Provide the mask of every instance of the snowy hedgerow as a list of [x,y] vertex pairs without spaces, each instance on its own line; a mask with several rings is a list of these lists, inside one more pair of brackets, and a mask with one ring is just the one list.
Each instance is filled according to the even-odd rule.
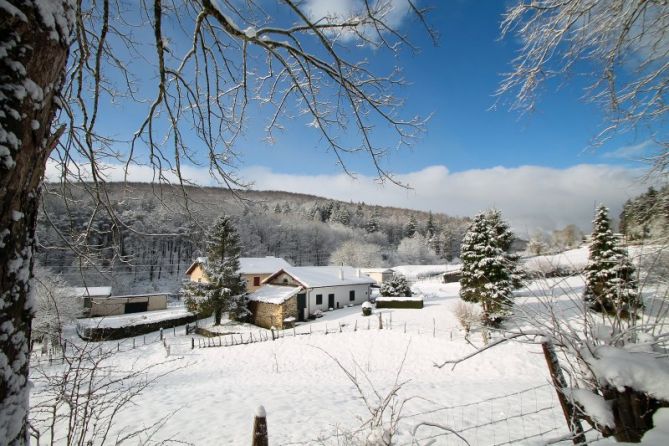
[[625,248],[621,247],[610,229],[610,223],[608,217],[608,209],[602,205],[597,210],[593,225],[593,229],[589,260],[585,269],[586,283],[584,298],[586,302],[594,311],[611,313],[625,317],[639,309],[642,305],[635,276],[635,269],[630,261]]
[[382,284],[380,291],[381,296],[391,297],[406,296],[413,296],[409,285],[406,279],[403,275],[395,275],[391,280]]
[[240,272],[239,258],[241,251],[238,235],[229,217],[223,216],[218,218],[207,237],[208,256],[204,266],[205,283],[188,283],[182,291],[185,296],[185,302],[189,310],[202,314],[214,314],[215,325],[220,324],[223,312],[227,311],[231,319],[242,319],[249,314],[245,300],[246,284]]
[[502,220],[501,213],[496,210],[490,210],[475,216],[463,240],[461,249],[462,271],[460,296],[464,301],[472,303],[480,303],[482,308],[482,321],[485,325],[492,326],[498,325],[510,312],[512,304],[512,291],[520,286],[522,274],[518,264],[518,256],[509,252],[514,237],[507,224]]

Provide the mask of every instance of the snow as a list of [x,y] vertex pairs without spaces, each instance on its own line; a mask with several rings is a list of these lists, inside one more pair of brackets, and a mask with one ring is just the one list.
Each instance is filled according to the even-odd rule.
[[[156,384],[146,389],[133,404],[120,412],[110,435],[117,435],[124,426],[149,426],[161,417],[176,411],[153,440],[183,441],[192,444],[246,444],[250,436],[253,419],[261,404],[267,410],[270,444],[337,444],[336,432],[353,432],[370,414],[352,382],[331,358],[335,358],[359,380],[370,401],[377,402],[374,389],[383,397],[397,380],[406,382],[398,392],[399,401],[406,400],[393,444],[412,444],[414,427],[423,422],[445,425],[461,433],[472,445],[507,444],[545,444],[548,440],[569,434],[539,346],[520,342],[505,343],[461,363],[454,370],[434,368],[435,362],[459,358],[472,352],[474,347],[466,341],[453,312],[459,302],[459,284],[433,280],[419,281],[412,286],[413,294],[422,295],[425,303],[423,310],[387,309],[375,311],[383,320],[383,330],[377,329],[378,317],[363,317],[358,306],[326,312],[322,318],[296,326],[297,336],[292,336],[293,330],[278,330],[278,339],[230,347],[190,349],[191,336],[165,334],[173,362],[152,369],[148,378],[157,378]],[[545,292],[552,296],[566,319],[575,316],[571,292],[582,289],[583,281],[579,276],[565,279],[549,279],[533,282],[531,289],[517,292],[518,313],[531,314],[537,311],[540,293]],[[120,367],[130,364],[140,367],[163,363],[166,350],[160,342],[116,354],[111,360]],[[603,403],[578,390],[572,397],[602,420],[607,421]],[[234,332],[237,339],[269,332],[250,324],[225,325],[225,332]],[[430,444],[430,437],[445,434],[437,428],[421,427],[417,444]],[[361,439],[378,438],[386,432],[385,427],[361,431]],[[436,436],[434,444],[463,444],[451,436]],[[656,426],[668,425],[669,410],[656,415]],[[482,346],[481,334],[474,328],[468,340],[476,346]],[[43,381],[35,377],[34,399],[38,399]],[[664,441],[649,444],[668,444],[660,428],[645,435],[650,438],[657,432]],[[48,431],[41,425],[44,441],[48,443]],[[659,387],[667,378],[655,374]]]
[[[305,287],[310,288],[333,286],[357,284],[375,284],[374,280],[366,276],[358,274],[358,270],[348,266],[305,266],[301,267],[289,267],[281,269],[288,274]],[[343,278],[339,275],[343,272]]]
[[176,307],[164,310],[152,311],[112,316],[79,319],[78,324],[85,328],[116,328],[127,327],[183,318],[192,315],[185,307]]
[[440,264],[438,265],[401,265],[391,268],[394,272],[405,276],[407,280],[412,281],[424,278],[441,275],[447,272],[460,270],[462,265],[460,264]]
[[239,261],[240,263],[240,270],[242,274],[252,274],[273,273],[283,268],[286,268],[292,266],[282,258],[268,256],[266,257],[253,258],[251,257],[240,257]]
[[112,287],[108,286],[97,286],[95,287],[71,287],[62,289],[61,292],[65,295],[73,298],[94,297],[110,297],[111,295]]
[[384,296],[380,296],[376,298],[376,302],[382,302],[405,301],[423,301],[423,297],[421,296],[396,296],[388,297]]
[[613,428],[615,425],[610,403],[605,401],[603,397],[588,390],[584,389],[563,389],[563,391],[567,397],[581,406],[586,414],[594,421],[600,425]]
[[623,392],[625,387],[632,388],[646,393],[658,399],[669,401],[669,360],[651,353],[628,351],[623,349],[609,346],[599,346],[592,356],[585,352],[583,357],[587,358],[588,364],[601,384],[607,384],[616,388]]
[[247,296],[250,301],[255,301],[279,305],[283,303],[291,297],[302,291],[302,287],[271,285],[263,285],[257,290]]
[[265,407],[261,405],[260,404],[256,410],[256,412],[255,416],[260,418],[264,418],[267,416],[266,413]]
[[256,37],[257,35],[257,30],[255,27],[249,26],[244,31],[244,33],[248,39],[252,39]]

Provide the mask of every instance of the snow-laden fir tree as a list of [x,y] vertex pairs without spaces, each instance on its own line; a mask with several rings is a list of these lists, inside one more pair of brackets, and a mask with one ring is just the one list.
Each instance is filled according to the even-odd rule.
[[414,215],[411,215],[405,229],[405,237],[407,238],[411,238],[416,234],[417,230],[417,223],[416,219]]
[[245,300],[246,284],[240,272],[240,265],[239,260],[241,249],[238,235],[230,218],[226,216],[218,218],[207,237],[207,259],[203,266],[206,282],[188,284],[183,291],[186,297],[185,302],[190,311],[194,311],[203,314],[214,314],[215,325],[219,325],[224,311],[228,312],[231,319],[241,319],[248,315],[248,311]]
[[590,246],[589,260],[585,269],[586,283],[584,298],[587,304],[595,311],[608,313],[626,317],[638,310],[642,305],[635,276],[635,269],[630,261],[625,248],[619,245],[618,241],[611,231],[607,208],[601,204],[596,212],[593,224],[592,240]]
[[413,296],[409,285],[406,279],[403,275],[395,275],[390,281],[383,283],[380,289],[381,296],[398,297],[409,296]]
[[510,313],[512,305],[513,290],[519,287],[522,276],[518,263],[518,256],[509,252],[514,237],[507,224],[502,219],[501,213],[496,210],[489,210],[475,216],[463,240],[461,250],[462,272],[460,296],[465,302],[480,303],[482,308],[482,323],[488,326],[497,326]]

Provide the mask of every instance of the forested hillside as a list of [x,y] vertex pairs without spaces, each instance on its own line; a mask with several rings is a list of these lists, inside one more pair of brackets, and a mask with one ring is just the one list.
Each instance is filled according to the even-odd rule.
[[197,187],[153,189],[150,184],[107,184],[104,191],[115,205],[108,209],[93,206],[88,185],[70,187],[65,194],[52,185],[44,196],[38,227],[39,240],[37,261],[73,285],[112,285],[114,294],[151,291],[177,291],[186,269],[195,257],[204,254],[204,235],[213,220],[222,213],[232,215],[242,242],[244,256],[279,255],[295,265],[321,265],[344,262],[358,266],[383,266],[404,263],[431,263],[447,261],[459,255],[460,242],[468,224],[468,219],[418,211],[331,200],[308,195],[269,191],[232,191],[222,188],[201,188]]
[[633,199],[628,200],[625,204],[620,216],[620,232],[624,234],[630,241],[638,241],[648,239],[657,239],[669,235],[669,185],[658,190],[652,187],[649,188],[647,192]]

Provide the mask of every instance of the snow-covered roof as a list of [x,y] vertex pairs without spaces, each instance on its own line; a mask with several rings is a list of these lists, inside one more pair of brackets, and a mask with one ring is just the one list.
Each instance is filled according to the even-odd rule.
[[248,257],[240,257],[240,270],[243,274],[266,273],[273,273],[283,268],[292,267],[289,263],[282,258],[270,256],[256,258]]
[[393,270],[389,268],[362,268],[360,269],[362,273],[393,273]]
[[271,285],[263,285],[257,290],[247,296],[250,301],[255,301],[279,305],[283,303],[291,297],[303,290],[302,287]]
[[[240,257],[240,272],[243,274],[266,274],[273,273],[283,268],[292,266],[282,258],[270,256],[265,257]],[[190,275],[195,267],[201,264],[205,264],[207,261],[207,257],[197,257],[196,259],[187,270],[185,274]]]
[[72,297],[80,298],[85,297],[109,297],[111,294],[112,286],[105,286],[103,287],[70,287],[62,289],[65,296]]
[[287,267],[267,278],[264,283],[269,282],[282,271],[294,278],[298,282],[305,287],[309,288],[361,284],[372,284],[376,283],[373,279],[361,274],[355,268],[347,266],[303,266],[301,267]]

